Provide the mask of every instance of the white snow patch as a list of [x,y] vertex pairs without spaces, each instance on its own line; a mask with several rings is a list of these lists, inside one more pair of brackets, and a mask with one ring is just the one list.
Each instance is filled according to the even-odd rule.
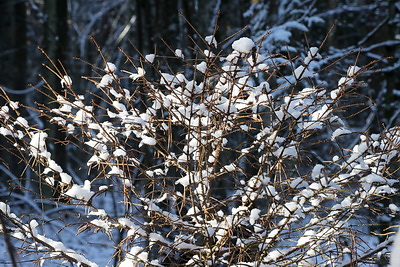
[[300,237],[297,243],[297,246],[301,246],[306,244],[312,240],[312,239],[316,234],[316,232],[312,230],[307,230],[302,237]]
[[124,175],[123,171],[116,166],[112,166],[111,172],[110,170],[108,173],[108,175],[115,175],[123,177]]
[[9,105],[13,110],[17,110],[19,107],[19,102],[17,101],[13,102],[15,101],[11,101],[10,100]]
[[271,259],[273,261],[277,260],[282,254],[283,253],[277,250],[276,250],[274,251],[273,251],[269,253],[268,254],[266,258],[269,259]]
[[344,86],[344,87],[346,86],[350,86],[354,81],[353,79],[346,77],[341,77],[339,81],[338,80],[338,85],[339,87]]
[[400,210],[399,207],[398,208],[395,204],[391,204],[388,206],[390,210],[394,213],[396,213]]
[[45,140],[48,136],[47,133],[41,132],[37,132],[32,136],[29,149],[30,149],[30,155],[34,156],[35,157],[39,154],[43,152],[46,152],[46,147],[45,149],[46,143],[45,145]]
[[65,193],[65,195],[81,200],[87,201],[93,196],[94,192],[90,191],[91,185],[91,184],[89,180],[85,180],[84,185],[82,186],[75,184]]
[[381,176],[374,173],[372,173],[362,178],[361,179],[362,182],[365,182],[370,184],[375,182],[379,182],[384,183],[386,182],[385,178]]
[[211,47],[211,45],[215,47],[216,49],[217,45],[217,42],[215,38],[215,36],[210,35],[212,36],[207,36],[206,35],[205,40]]
[[69,184],[72,180],[72,177],[68,174],[64,172],[61,172],[60,174],[61,182],[65,184]]
[[236,170],[237,166],[233,163],[232,163],[228,165],[225,165],[223,169],[221,170],[222,172],[224,168],[227,172],[231,172],[235,170]]
[[25,128],[28,128],[29,126],[28,122],[25,118],[21,117],[19,117],[17,118],[15,123],[20,125],[21,126]]
[[113,76],[109,74],[105,74],[102,78],[99,84],[96,85],[98,89],[99,88],[103,88],[109,85],[113,82]]
[[211,57],[215,57],[215,54],[209,50],[205,49],[207,50],[204,50],[204,53],[206,57],[210,58]]
[[70,76],[64,75],[62,79],[61,80],[61,85],[63,89],[65,87],[63,86],[70,87],[72,84],[72,80]]
[[104,221],[99,219],[95,219],[89,222],[94,225],[104,229],[104,230],[108,231],[110,227],[107,222]]
[[333,100],[337,99],[338,96],[340,92],[340,89],[336,89],[332,91],[331,91],[330,95]]
[[104,209],[99,209],[96,211],[91,211],[87,214],[90,216],[95,216],[106,217],[107,215],[107,214]]
[[295,79],[299,80],[305,78],[310,77],[314,76],[313,75],[308,69],[303,66],[301,66],[297,67],[294,71],[294,75]]
[[151,63],[153,63],[155,58],[155,54],[149,54],[145,56],[145,59]]
[[252,209],[250,213],[249,221],[251,225],[254,225],[257,220],[259,219],[259,215],[261,211],[262,210],[260,210],[256,208],[254,209]]
[[312,57],[318,56],[317,55],[319,48],[317,47],[310,47],[309,51]]
[[143,144],[144,144],[152,146],[156,145],[157,142],[156,141],[153,137],[150,137],[146,135],[143,135],[141,136],[142,140],[139,145],[140,148]]
[[126,156],[126,151],[123,149],[120,148],[116,149],[113,153],[113,154],[115,157],[122,156]]
[[337,137],[341,135],[343,135],[353,133],[349,130],[344,128],[339,128],[335,130],[332,134],[331,140],[333,140]]
[[145,76],[146,72],[143,68],[139,67],[138,66],[137,73],[138,74],[132,74],[128,77],[130,78],[134,81],[136,81],[136,80]]
[[353,65],[355,66],[351,66],[348,68],[347,75],[350,77],[352,77],[356,75],[357,73],[361,68],[360,67]]
[[233,42],[232,47],[235,51],[237,51],[241,53],[250,53],[255,45],[255,43],[249,38],[247,37],[243,37]]
[[320,164],[316,164],[313,169],[312,171],[312,175],[311,173],[313,179],[315,180],[320,177],[322,173],[321,172],[324,167],[324,166]]
[[180,184],[185,187],[189,185],[190,184],[190,180],[189,175],[187,175],[179,179],[174,183],[176,184]]
[[400,252],[400,231],[398,231],[394,238],[394,240],[391,253],[391,257],[390,261],[391,267],[400,267],[400,256],[399,258]]
[[204,61],[202,62],[201,63],[196,65],[196,69],[202,73],[206,73],[207,67],[206,61],[205,63]]
[[181,49],[176,49],[175,51],[175,55],[180,58],[184,59],[184,54],[183,54]]
[[0,202],[0,209],[4,214],[9,215],[10,215],[10,209],[9,205],[3,202]]
[[111,63],[112,62],[107,62],[106,65],[105,69],[104,69],[106,73],[113,73],[116,71],[116,67],[115,64]]

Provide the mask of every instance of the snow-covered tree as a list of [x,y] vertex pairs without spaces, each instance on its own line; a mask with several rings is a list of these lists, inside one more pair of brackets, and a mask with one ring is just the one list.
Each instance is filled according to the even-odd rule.
[[[360,66],[376,60],[376,68],[380,69],[380,73],[370,78],[369,86],[358,88],[362,95],[367,96],[371,99],[358,100],[374,106],[371,110],[373,114],[369,117],[358,118],[349,122],[354,127],[361,131],[374,128],[382,121],[389,127],[399,124],[399,94],[398,89],[400,81],[398,77],[400,52],[399,48],[400,4],[390,0],[376,1],[326,1],[304,0],[292,1],[288,0],[278,1],[260,1],[253,1],[253,3],[245,14],[249,21],[248,33],[255,39],[262,38],[268,31],[260,51],[264,54],[273,53],[280,53],[295,60],[295,56],[304,53],[304,47],[315,46],[315,42],[331,28],[324,48],[324,58],[318,62],[313,62],[309,68],[320,69],[322,64],[326,66],[329,62],[340,61],[327,72],[319,72],[316,82],[325,86],[332,86],[336,81],[329,78],[332,72],[339,72],[355,62],[354,57],[349,56],[357,52],[360,56],[355,60]],[[304,42],[306,34],[309,44]],[[303,56],[298,58],[298,62],[302,60]]]

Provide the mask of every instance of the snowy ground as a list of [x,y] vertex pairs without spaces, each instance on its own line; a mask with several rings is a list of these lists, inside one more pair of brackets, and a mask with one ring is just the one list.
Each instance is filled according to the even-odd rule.
[[[111,243],[107,239],[104,234],[100,233],[87,232],[77,235],[69,229],[67,234],[65,230],[60,234],[48,231],[46,237],[52,238],[54,240],[61,241],[67,248],[83,254],[88,260],[98,264],[98,266],[114,266],[113,261],[109,262],[114,251],[114,248],[102,244]],[[12,266],[8,252],[7,252],[3,236],[0,236],[0,266]],[[21,255],[17,255],[19,262],[28,262],[33,260],[37,260],[37,255],[32,254],[21,257]],[[72,266],[69,264],[62,264],[62,262],[47,261],[43,258],[40,266],[54,266],[58,263],[62,266]],[[17,242],[13,239],[13,245],[17,247],[21,246],[22,242]],[[24,266],[33,266],[33,262]]]

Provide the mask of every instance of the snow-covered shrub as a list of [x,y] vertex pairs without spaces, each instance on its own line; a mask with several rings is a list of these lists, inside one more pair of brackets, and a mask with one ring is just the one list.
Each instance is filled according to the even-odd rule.
[[[41,130],[19,115],[19,104],[2,95],[8,101],[0,109],[2,139],[13,145],[22,161],[37,174],[40,186],[45,185],[53,190],[54,198],[38,190],[43,206],[33,213],[13,214],[13,202],[0,202],[0,211],[5,220],[2,231],[12,244],[18,244],[19,256],[35,257],[42,263],[50,261],[75,263],[80,266],[94,266],[108,260],[118,266],[169,266],[174,265],[201,266],[325,266],[340,263],[352,263],[372,260],[384,246],[374,252],[376,240],[364,225],[369,222],[362,215],[370,210],[394,215],[397,207],[374,206],[380,199],[388,199],[397,192],[400,134],[400,128],[392,128],[376,134],[354,132],[341,115],[346,108],[347,92],[356,88],[366,68],[354,65],[348,66],[333,88],[323,88],[314,83],[314,77],[319,70],[309,68],[310,64],[321,59],[320,47],[310,47],[300,65],[277,55],[259,54],[262,44],[246,37],[236,40],[228,51],[219,50],[214,36],[206,36],[202,44],[196,44],[197,58],[186,58],[179,49],[172,51],[183,66],[181,70],[171,70],[158,55],[145,55],[137,61],[127,56],[128,65],[119,70],[112,62],[106,62],[99,78],[89,78],[96,86],[81,95],[77,94],[68,73],[58,72],[63,91],[59,93],[49,85],[46,93],[58,107],[42,105],[39,112],[68,135],[65,140],[53,140],[45,130]],[[61,242],[63,234],[68,231],[79,234],[104,233],[101,241],[76,248],[73,241]],[[54,159],[51,147],[54,142],[62,142],[76,154],[66,170]],[[99,243],[105,244],[100,257],[90,258],[85,254],[91,246],[98,250]],[[53,224],[61,225],[59,236],[47,229]],[[293,74],[283,79],[282,72]],[[23,179],[19,184],[22,188],[27,185]]]

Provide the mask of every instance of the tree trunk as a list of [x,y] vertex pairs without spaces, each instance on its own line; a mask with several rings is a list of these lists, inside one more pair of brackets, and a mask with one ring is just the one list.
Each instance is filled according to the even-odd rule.
[[[0,69],[1,73],[0,78],[0,84],[15,90],[21,90],[26,88],[26,74],[27,76],[26,67],[27,60],[26,45],[26,8],[25,1],[19,1],[5,0],[0,5],[0,35],[3,39],[0,43]],[[22,95],[16,95],[13,99],[18,100],[22,99]]]
[[[62,70],[57,62],[58,60],[63,63],[66,61],[68,37],[68,9],[67,0],[45,0],[45,11],[47,14],[47,20],[45,24],[45,28],[44,35],[45,33],[44,47],[47,54],[53,61]],[[58,142],[54,142],[54,147],[50,148],[54,159],[65,171],[67,159],[65,147]],[[61,93],[62,88],[61,87],[60,80],[52,73],[46,70],[44,77],[50,85],[56,92]],[[46,128],[50,129],[49,134],[49,138],[53,138],[57,140],[64,140],[66,135],[59,130],[58,131],[56,126],[46,122]],[[51,101],[44,96],[42,97],[43,103],[48,103]],[[66,65],[63,66],[68,69]]]
[[[1,38],[0,45],[0,85],[15,90],[22,90],[26,88],[27,73],[26,68],[27,64],[26,39],[26,8],[25,1],[17,1],[7,0],[0,3],[0,34]],[[19,178],[24,169],[16,156],[9,152],[9,150],[15,150],[15,148],[4,143],[0,154],[1,164],[8,169],[18,178]],[[10,94],[11,100],[23,102],[24,95],[18,94]],[[0,100],[0,106],[6,104],[1,101]],[[7,177],[11,179],[13,177]]]

